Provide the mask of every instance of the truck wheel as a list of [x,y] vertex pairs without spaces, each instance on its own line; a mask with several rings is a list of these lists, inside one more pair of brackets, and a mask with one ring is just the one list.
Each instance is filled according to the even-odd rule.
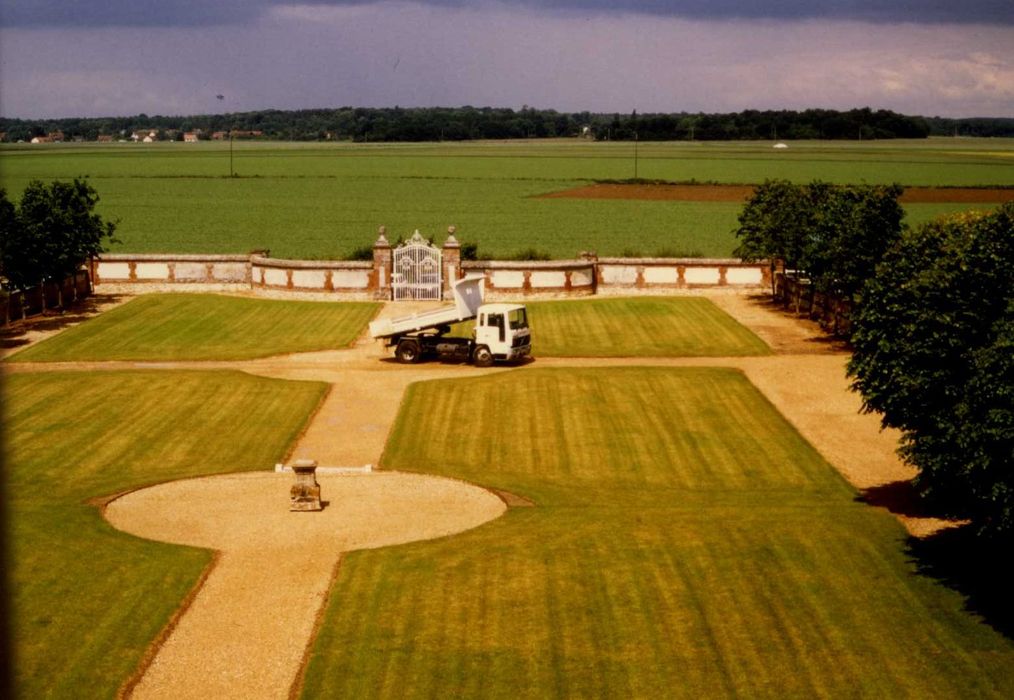
[[398,343],[395,355],[397,360],[402,363],[415,363],[419,361],[420,357],[420,353],[418,345],[415,341],[409,340],[403,340]]
[[473,358],[474,364],[478,367],[491,367],[494,361],[493,356],[488,347],[484,346],[480,346],[474,351]]

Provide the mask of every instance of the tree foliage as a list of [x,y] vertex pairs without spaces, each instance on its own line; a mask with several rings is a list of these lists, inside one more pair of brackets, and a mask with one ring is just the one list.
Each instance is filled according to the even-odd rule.
[[45,281],[61,281],[72,274],[89,258],[102,252],[107,241],[112,242],[116,224],[105,221],[94,210],[99,198],[96,192],[86,181],[75,179],[72,183],[55,181],[47,185],[39,181],[29,182],[16,209],[3,195],[0,208],[3,224],[0,234],[0,272],[14,288],[27,288]]
[[810,279],[816,289],[849,299],[855,298],[885,252],[900,236],[904,212],[897,200],[903,191],[899,185],[881,186],[838,186],[816,181],[806,185],[797,185],[785,180],[768,180],[758,187],[740,214],[736,235],[742,240],[734,254],[747,260],[781,259],[789,269],[800,271]]
[[865,289],[853,320],[853,356],[848,369],[868,411],[881,412],[883,424],[903,431],[901,455],[920,470],[916,482],[922,494],[944,514],[973,520],[982,534],[1011,536],[1014,532],[1014,203],[987,214],[962,214],[943,219],[905,233],[898,244],[889,251]]
[[803,265],[816,289],[849,300],[855,300],[866,281],[874,275],[876,266],[886,252],[901,236],[904,211],[898,201],[903,189],[900,185],[855,186],[836,187],[814,182],[810,187],[811,192],[808,199],[814,209],[812,228],[805,246]]
[[735,233],[742,241],[733,254],[748,261],[781,259],[789,269],[795,269],[803,265],[808,239],[815,223],[815,212],[811,202],[811,190],[805,186],[796,185],[786,180],[767,180],[757,187],[739,215],[739,226]]

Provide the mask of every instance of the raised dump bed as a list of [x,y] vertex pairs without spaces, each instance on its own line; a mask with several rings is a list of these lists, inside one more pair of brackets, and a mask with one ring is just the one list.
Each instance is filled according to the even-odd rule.
[[460,280],[453,285],[454,304],[428,311],[391,319],[379,319],[370,323],[369,328],[371,335],[374,339],[388,338],[440,327],[471,319],[477,315],[479,306],[483,303],[483,276],[469,276]]

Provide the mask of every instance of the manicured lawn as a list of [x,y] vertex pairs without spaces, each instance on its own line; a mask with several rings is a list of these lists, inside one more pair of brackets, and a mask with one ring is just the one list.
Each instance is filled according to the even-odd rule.
[[211,552],[141,540],[114,530],[87,500],[142,486],[197,475],[269,468],[281,458],[323,396],[325,384],[264,379],[235,372],[150,372],[16,374],[5,377],[3,409],[9,554],[5,559],[11,588],[18,697],[110,698],[138,665],[147,646],[168,621],[211,559]]
[[691,356],[737,356],[770,354],[770,348],[756,336],[706,299],[697,297],[636,297],[565,301],[528,302],[535,356],[640,357]]
[[919,573],[904,553],[904,531],[892,517],[856,502],[854,492],[735,370],[626,368],[602,370],[525,370],[486,377],[415,384],[410,388],[383,460],[385,468],[438,473],[512,491],[535,502],[473,531],[443,540],[351,554],[344,560],[307,670],[304,697],[1010,697],[1014,692],[1014,645],[964,610],[961,596]]
[[140,297],[13,355],[11,361],[192,360],[239,360],[280,354],[346,347],[356,339],[382,305],[370,302],[313,302],[268,300],[197,294],[154,294]]

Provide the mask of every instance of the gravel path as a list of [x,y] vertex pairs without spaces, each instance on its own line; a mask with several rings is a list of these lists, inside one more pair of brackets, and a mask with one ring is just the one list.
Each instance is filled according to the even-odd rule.
[[329,504],[321,512],[289,512],[288,505],[292,474],[261,472],[183,480],[133,492],[108,503],[104,515],[115,527],[141,537],[213,549],[221,554],[195,597],[131,689],[131,698],[286,698],[296,680],[342,553],[446,536],[481,525],[507,511],[504,502],[493,493],[467,483],[439,477],[389,472],[360,475],[318,474],[322,497]]
[[[479,525],[505,512],[504,502],[488,491],[453,480],[385,472],[361,476],[318,475],[324,498],[333,503],[321,513],[288,513],[289,474],[262,473],[186,480],[131,493],[108,504],[105,513],[115,526],[139,536],[206,547],[221,552],[215,566],[152,660],[132,682],[133,696],[176,698],[218,697],[275,698],[286,695],[298,678],[305,652],[342,552],[446,535]],[[891,509],[913,535],[924,536],[950,524],[944,521],[912,516],[905,486],[915,472],[896,457],[898,433],[881,430],[878,417],[860,413],[860,398],[848,390],[846,350],[824,338],[815,325],[782,312],[761,296],[716,293],[711,300],[767,342],[776,351],[774,356],[738,358],[539,358],[517,369],[498,367],[487,369],[436,362],[405,366],[394,363],[377,343],[363,338],[351,349],[298,354],[242,362],[82,363],[5,364],[6,372],[155,368],[230,368],[270,377],[326,381],[333,387],[293,452],[293,458],[313,458],[322,466],[377,465],[406,387],[414,381],[523,370],[528,367],[717,366],[738,368],[831,464],[873,504]],[[384,314],[412,312],[403,305],[388,305]]]

